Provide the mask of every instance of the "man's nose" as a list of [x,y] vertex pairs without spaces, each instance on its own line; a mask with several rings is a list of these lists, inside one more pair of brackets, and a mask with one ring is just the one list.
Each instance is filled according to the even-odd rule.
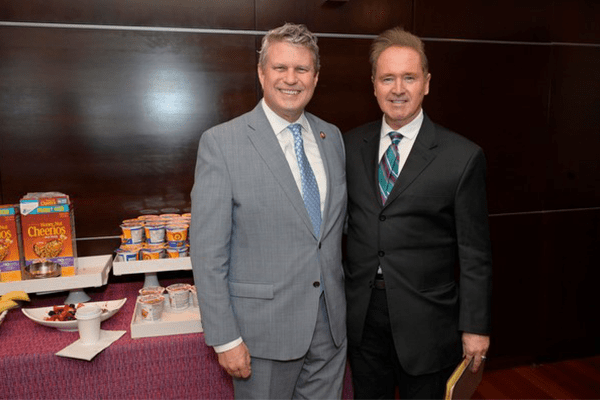
[[403,80],[401,79],[396,79],[392,88],[393,93],[398,94],[402,94],[404,91],[404,87]]
[[296,71],[292,68],[291,68],[286,71],[284,78],[285,83],[290,84],[295,84],[297,80],[297,76]]

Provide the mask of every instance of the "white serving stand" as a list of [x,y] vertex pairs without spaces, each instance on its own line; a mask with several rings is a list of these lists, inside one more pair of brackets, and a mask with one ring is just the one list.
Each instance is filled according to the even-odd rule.
[[159,272],[185,270],[190,270],[192,269],[190,257],[182,257],[178,258],[167,258],[152,260],[128,261],[117,261],[116,258],[113,262],[113,275],[121,275],[143,273],[145,274],[145,279],[143,287],[154,286],[160,286],[157,276],[158,271]]
[[98,255],[100,256],[78,257],[77,261],[78,266],[76,275],[51,278],[33,279],[0,283],[0,295],[13,291],[23,291],[27,293],[36,293],[41,294],[64,291],[71,291],[65,301],[65,304],[74,304],[89,301],[91,298],[84,292],[83,288],[95,287],[99,287],[107,284],[109,274],[112,264],[112,255]]
[[189,308],[175,313],[170,307],[168,294],[164,294],[165,298],[165,302],[161,320],[149,322],[142,322],[140,317],[139,304],[137,300],[130,327],[131,329],[131,338],[137,338],[163,336],[192,333],[198,333],[203,332],[199,307],[193,304],[193,300],[190,293],[190,304]]

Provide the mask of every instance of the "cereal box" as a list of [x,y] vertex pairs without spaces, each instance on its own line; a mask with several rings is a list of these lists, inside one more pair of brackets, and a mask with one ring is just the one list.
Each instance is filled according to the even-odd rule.
[[0,282],[18,281],[22,279],[21,273],[22,257],[22,251],[19,220],[19,209],[18,205],[0,205]]
[[24,260],[25,266],[38,262],[51,261],[61,264],[62,276],[71,276],[76,274],[77,265],[73,213],[73,207],[67,195],[50,191],[49,193],[29,193],[20,200],[21,224],[23,243]]

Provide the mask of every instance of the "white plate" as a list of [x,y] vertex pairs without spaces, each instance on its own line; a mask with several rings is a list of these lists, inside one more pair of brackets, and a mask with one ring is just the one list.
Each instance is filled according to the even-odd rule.
[[1,313],[0,314],[0,324],[1,324],[5,317],[8,311],[9,310],[6,310]]
[[[46,321],[45,318],[48,317],[48,312],[52,310],[53,306],[49,307],[33,308],[27,309],[23,308],[21,309],[24,314],[33,321],[45,326],[56,328],[62,331],[77,331],[77,320],[69,321]],[[102,308],[107,310],[102,312],[101,321],[104,321],[116,314],[125,303],[127,299],[125,297],[124,299],[107,301],[84,303],[84,306],[88,304],[95,304]]]

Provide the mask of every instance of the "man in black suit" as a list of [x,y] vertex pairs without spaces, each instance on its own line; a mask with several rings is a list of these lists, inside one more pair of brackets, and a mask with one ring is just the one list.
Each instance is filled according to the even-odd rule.
[[372,78],[376,98],[384,115],[382,119],[357,128],[344,135],[347,157],[348,212],[346,286],[349,352],[356,398],[394,398],[397,388],[401,398],[443,398],[446,381],[462,357],[473,358],[475,371],[480,368],[489,346],[491,282],[491,262],[485,180],[485,158],[482,150],[472,142],[432,122],[422,110],[422,101],[429,91],[430,76],[422,40],[396,27],[387,31],[374,40],[371,50]]

